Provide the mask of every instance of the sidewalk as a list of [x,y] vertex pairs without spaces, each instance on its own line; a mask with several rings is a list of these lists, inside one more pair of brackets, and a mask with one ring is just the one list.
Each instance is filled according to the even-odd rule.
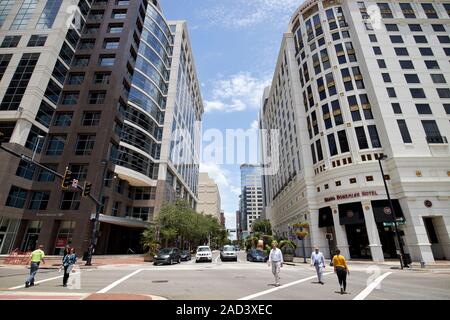
[[[359,260],[354,259],[347,261],[349,266],[363,267],[366,266],[377,266],[387,268],[400,268],[399,264],[399,260],[387,260],[383,262],[376,262],[369,260]],[[443,261],[438,261],[434,263],[425,264],[425,268],[421,268],[420,262],[413,262],[408,270],[421,271],[444,270],[450,270],[450,261],[447,260]],[[307,263],[304,263],[303,257],[294,257],[293,262],[286,262],[285,264],[289,265],[300,266],[310,266],[310,258],[306,259]],[[326,260],[326,266],[329,266],[331,260]]]

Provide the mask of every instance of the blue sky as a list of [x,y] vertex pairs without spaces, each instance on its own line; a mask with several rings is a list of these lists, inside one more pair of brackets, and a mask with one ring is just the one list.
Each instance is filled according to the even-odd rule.
[[[283,34],[287,29],[290,17],[303,1],[299,0],[160,0],[164,16],[170,20],[186,20],[191,41],[196,65],[206,111],[202,123],[203,131],[213,128],[225,133],[225,129],[249,129],[256,125],[256,120],[264,87],[270,84]],[[227,228],[235,228],[235,212],[238,208],[240,188],[240,163],[230,164],[206,163],[201,165],[201,170],[209,173],[219,186],[222,202],[222,208],[225,212]],[[238,150],[243,152],[248,150]]]

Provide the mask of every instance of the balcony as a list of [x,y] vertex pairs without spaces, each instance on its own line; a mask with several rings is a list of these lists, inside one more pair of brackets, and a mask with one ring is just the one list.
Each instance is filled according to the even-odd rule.
[[444,136],[428,136],[426,137],[428,144],[448,144],[448,141],[446,137]]

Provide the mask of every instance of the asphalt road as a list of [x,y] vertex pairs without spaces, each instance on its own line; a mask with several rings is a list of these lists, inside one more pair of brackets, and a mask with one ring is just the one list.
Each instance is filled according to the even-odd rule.
[[338,291],[337,277],[328,266],[325,271],[325,285],[317,284],[314,269],[308,265],[285,265],[281,270],[281,287],[275,287],[271,269],[264,263],[252,263],[246,261],[244,252],[240,252],[238,262],[221,262],[217,252],[215,252],[212,263],[197,263],[193,260],[174,265],[158,266],[148,263],[140,265],[130,265],[104,266],[81,271],[78,277],[72,276],[76,281],[67,288],[62,287],[62,274],[54,270],[40,270],[36,278],[36,286],[25,289],[23,284],[29,271],[23,267],[0,267],[0,299],[9,299],[11,294],[33,295],[44,298],[53,295],[65,296],[69,299],[89,293],[128,294],[154,295],[176,300],[221,300],[225,299],[236,300],[240,299],[247,300],[257,299],[264,300],[365,300],[406,299],[410,300],[423,299],[450,299],[450,270],[438,273],[394,270],[388,268],[382,269],[369,264],[351,266],[351,273],[348,278],[348,294],[341,295]]

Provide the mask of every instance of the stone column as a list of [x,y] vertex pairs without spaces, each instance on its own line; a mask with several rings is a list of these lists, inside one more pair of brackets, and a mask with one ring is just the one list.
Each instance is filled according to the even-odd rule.
[[331,206],[333,218],[335,234],[336,236],[336,242],[337,250],[338,248],[341,252],[341,253],[346,259],[350,259],[349,245],[348,245],[346,232],[345,227],[344,225],[340,225],[339,218],[339,213],[338,206]]
[[329,251],[328,242],[326,238],[326,228],[319,228],[319,210],[310,210],[310,222],[309,220],[310,228],[310,235],[309,237],[311,241],[311,248],[313,251],[315,247],[318,247],[323,254],[326,259],[330,258],[329,255],[330,249]]
[[365,223],[369,240],[369,245],[373,261],[380,262],[384,262],[384,256],[381,243],[379,236],[378,230],[374,216],[372,207],[370,201],[366,202],[362,202],[362,205],[364,213]]

